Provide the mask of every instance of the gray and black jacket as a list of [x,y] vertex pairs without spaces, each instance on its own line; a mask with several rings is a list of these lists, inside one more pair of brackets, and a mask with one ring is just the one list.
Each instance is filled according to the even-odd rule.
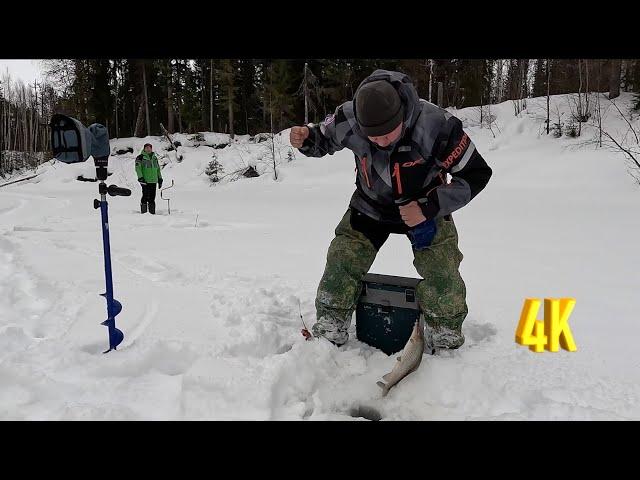
[[[352,207],[379,221],[391,223],[403,223],[397,206],[413,201],[418,201],[427,219],[445,216],[459,209],[468,203],[485,187],[491,177],[492,171],[463,130],[461,121],[443,109],[420,98],[410,78],[403,73],[378,69],[360,84],[359,88],[366,83],[377,80],[387,80],[397,89],[404,106],[404,118],[402,136],[390,149],[383,149],[370,142],[358,127],[353,100],[338,106],[335,112],[318,125],[309,124],[310,134],[299,151],[307,156],[320,157],[347,148],[354,152],[356,165],[356,189],[350,203]],[[450,174],[452,180],[448,183],[446,174]]]

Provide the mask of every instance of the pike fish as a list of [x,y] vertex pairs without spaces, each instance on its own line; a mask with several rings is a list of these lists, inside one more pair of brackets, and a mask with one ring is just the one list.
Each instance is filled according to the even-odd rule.
[[387,373],[382,378],[388,383],[377,382],[377,385],[381,387],[383,391],[383,397],[387,395],[390,389],[411,373],[417,370],[422,360],[422,356],[425,349],[425,338],[422,317],[415,323],[412,333],[396,362],[391,372]]

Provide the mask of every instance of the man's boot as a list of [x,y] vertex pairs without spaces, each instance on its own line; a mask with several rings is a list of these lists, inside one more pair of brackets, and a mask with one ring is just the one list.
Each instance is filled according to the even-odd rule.
[[141,206],[141,214],[143,214],[147,212],[147,203],[141,203],[140,208]]
[[149,208],[149,213],[151,214],[155,214],[155,203],[153,202],[149,202],[148,206]]

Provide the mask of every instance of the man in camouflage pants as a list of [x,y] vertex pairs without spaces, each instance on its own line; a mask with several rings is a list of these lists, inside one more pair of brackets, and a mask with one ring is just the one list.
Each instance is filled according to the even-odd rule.
[[435,348],[459,348],[464,342],[462,324],[468,312],[465,285],[458,270],[463,257],[458,247],[458,236],[451,214],[468,203],[486,186],[493,173],[462,128],[461,121],[444,110],[420,98],[410,78],[399,72],[376,70],[359,85],[353,100],[342,104],[320,124],[291,128],[290,143],[307,156],[319,157],[347,148],[353,151],[357,170],[356,188],[347,211],[335,230],[335,237],[329,248],[325,270],[315,298],[317,322],[311,327],[314,337],[324,337],[339,347],[348,341],[348,328],[362,288],[362,279],[374,261],[378,251],[392,233],[407,235],[412,243],[415,268],[423,279],[417,286],[416,295],[426,320],[427,334]]

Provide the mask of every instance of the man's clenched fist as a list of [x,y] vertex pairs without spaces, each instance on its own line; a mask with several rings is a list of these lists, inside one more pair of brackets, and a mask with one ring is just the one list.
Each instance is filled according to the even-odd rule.
[[295,148],[301,148],[304,142],[309,136],[309,128],[305,126],[300,127],[292,127],[290,131],[290,141],[291,145]]
[[399,207],[400,212],[402,219],[409,227],[413,227],[427,220],[417,202],[414,201],[407,204]]

